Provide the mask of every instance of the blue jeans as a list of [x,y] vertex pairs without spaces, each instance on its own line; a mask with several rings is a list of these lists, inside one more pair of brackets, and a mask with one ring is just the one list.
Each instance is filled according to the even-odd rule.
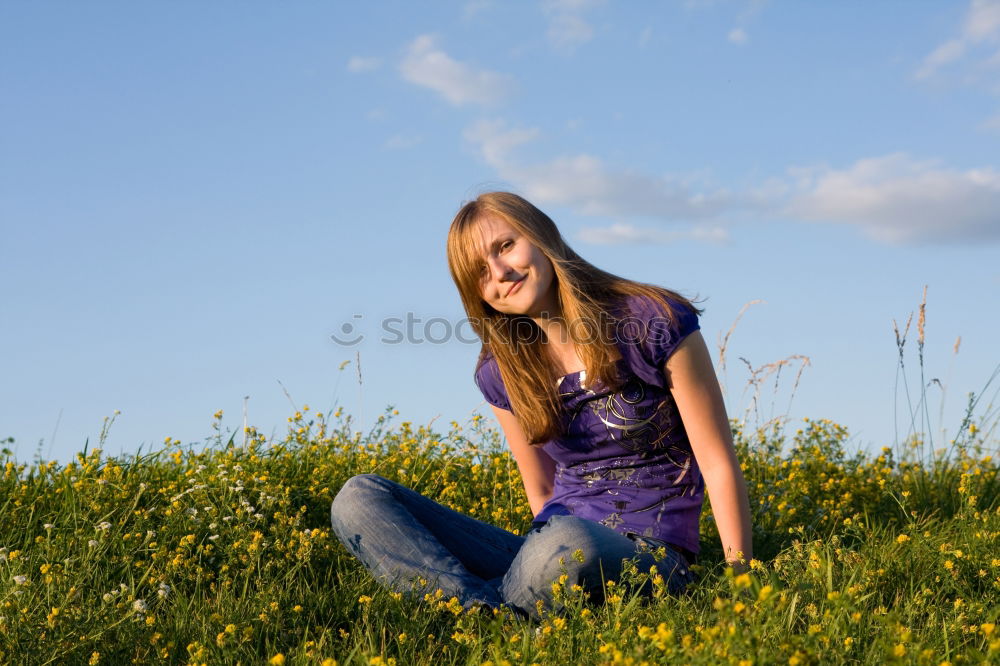
[[[371,473],[350,478],[336,495],[331,507],[332,527],[339,539],[378,579],[392,589],[420,594],[442,589],[445,599],[456,597],[465,608],[480,604],[495,608],[506,606],[538,619],[537,601],[552,610],[554,603],[552,583],[567,573],[566,587],[579,584],[595,601],[603,601],[604,581],[618,579],[625,559],[635,558],[641,572],[655,564],[671,593],[680,592],[694,578],[683,554],[667,545],[665,558],[657,560],[652,549],[665,545],[652,539],[626,536],[594,521],[563,515],[554,516],[541,527],[520,536],[461,514],[396,483]],[[582,561],[573,554],[579,549],[583,554]]]

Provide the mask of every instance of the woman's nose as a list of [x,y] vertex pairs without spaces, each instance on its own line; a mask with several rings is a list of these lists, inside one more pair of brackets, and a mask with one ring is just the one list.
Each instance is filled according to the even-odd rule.
[[490,258],[487,262],[489,267],[491,279],[501,281],[511,273],[511,268],[501,257],[496,257],[494,258]]

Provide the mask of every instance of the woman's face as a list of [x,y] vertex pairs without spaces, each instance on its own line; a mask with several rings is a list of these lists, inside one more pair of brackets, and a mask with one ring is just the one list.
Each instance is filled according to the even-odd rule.
[[558,314],[558,300],[553,267],[550,261],[539,249],[501,217],[488,214],[477,221],[483,241],[481,252],[485,265],[481,278],[481,293],[483,300],[499,312],[514,315],[538,316],[543,312]]

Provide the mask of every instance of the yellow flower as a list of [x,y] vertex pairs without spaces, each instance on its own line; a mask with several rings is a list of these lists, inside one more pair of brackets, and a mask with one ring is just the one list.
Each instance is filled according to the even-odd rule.
[[335,659],[331,658],[325,658],[321,664],[321,666],[338,666],[338,663]]
[[286,660],[284,655],[282,653],[278,653],[272,657],[267,663],[271,666],[283,666]]
[[896,538],[897,543],[902,544],[910,540],[909,536],[905,534],[901,534]]
[[363,595],[358,598],[358,603],[363,605],[364,604],[370,603],[372,601],[372,597],[371,597],[367,595]]

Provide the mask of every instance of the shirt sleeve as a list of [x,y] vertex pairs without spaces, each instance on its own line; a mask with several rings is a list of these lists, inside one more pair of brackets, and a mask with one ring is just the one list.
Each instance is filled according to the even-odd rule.
[[650,299],[636,296],[629,300],[629,313],[619,326],[619,332],[627,346],[630,364],[635,372],[648,382],[661,386],[666,386],[663,368],[669,358],[683,340],[689,335],[700,328],[697,314],[678,302],[668,298],[675,321],[671,322],[661,305]]
[[510,402],[495,359],[492,355],[488,355],[477,368],[475,375],[475,381],[486,401],[490,404],[499,408],[511,411]]

